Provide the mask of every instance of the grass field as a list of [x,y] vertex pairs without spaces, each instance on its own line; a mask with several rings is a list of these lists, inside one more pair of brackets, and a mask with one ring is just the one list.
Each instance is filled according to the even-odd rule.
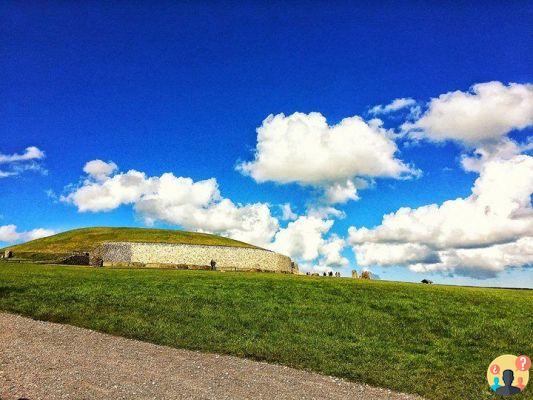
[[[485,380],[486,369],[493,358],[502,354],[533,354],[533,291],[450,287],[388,282],[283,275],[161,270],[116,270],[0,263],[0,309],[40,319],[64,323],[169,346],[236,355],[315,371],[404,392],[420,394],[429,399],[494,399]],[[529,389],[517,398],[533,398]]]
[[112,241],[141,242],[208,245],[215,245],[235,247],[256,247],[249,244],[224,237],[208,234],[174,230],[135,228],[124,228],[97,227],[76,229],[17,245],[7,247],[14,252],[15,257],[34,261],[59,259],[73,252],[90,252],[103,242]]

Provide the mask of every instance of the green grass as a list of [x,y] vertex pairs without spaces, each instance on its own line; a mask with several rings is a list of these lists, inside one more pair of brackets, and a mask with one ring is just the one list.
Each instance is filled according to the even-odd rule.
[[15,257],[36,261],[59,259],[72,252],[90,252],[103,242],[112,241],[170,243],[207,245],[215,245],[239,247],[254,247],[252,245],[231,239],[209,234],[172,230],[133,228],[120,228],[99,227],[72,230],[18,245],[7,247],[14,252]]
[[[410,393],[417,393],[429,399],[494,399],[484,378],[490,361],[501,354],[533,354],[533,291],[471,288],[284,275],[161,270],[116,270],[0,263],[0,309],[44,320],[60,322],[169,346],[229,354],[282,364]],[[529,388],[520,398],[532,398],[533,389]]]

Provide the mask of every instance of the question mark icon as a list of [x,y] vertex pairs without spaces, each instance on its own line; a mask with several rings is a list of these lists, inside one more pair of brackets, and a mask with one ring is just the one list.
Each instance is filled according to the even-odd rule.
[[516,362],[515,364],[517,369],[520,371],[524,371],[528,370],[531,366],[531,361],[529,357],[524,355],[521,355],[517,357]]
[[493,373],[491,374],[497,375],[499,373],[500,369],[499,365],[495,364],[493,364],[492,366],[491,364],[490,371]]

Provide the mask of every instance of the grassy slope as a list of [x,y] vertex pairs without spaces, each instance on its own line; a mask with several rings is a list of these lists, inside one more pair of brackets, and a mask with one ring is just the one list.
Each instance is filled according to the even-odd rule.
[[[237,355],[293,366],[406,392],[417,393],[432,399],[492,399],[485,377],[486,369],[492,359],[501,354],[533,354],[533,345],[530,334],[533,330],[533,291],[466,288],[270,274],[249,274],[159,270],[115,270],[0,263],[0,309],[41,319],[61,322],[170,346]],[[520,398],[533,398],[531,389]]]
[[9,247],[16,255],[21,254],[30,254],[35,253],[39,255],[52,254],[64,254],[76,251],[85,252],[89,252],[103,242],[110,241],[151,242],[158,242],[188,244],[217,245],[241,247],[253,247],[252,245],[226,238],[214,235],[173,230],[131,228],[117,228],[100,227],[96,228],[86,228],[73,230],[61,233],[48,237]]

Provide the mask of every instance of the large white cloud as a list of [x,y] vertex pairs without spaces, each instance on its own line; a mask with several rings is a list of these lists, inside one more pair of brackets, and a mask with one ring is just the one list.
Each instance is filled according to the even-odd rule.
[[426,138],[433,141],[455,140],[473,148],[483,143],[497,141],[513,130],[523,129],[533,124],[533,85],[512,83],[505,85],[500,82],[494,81],[492,82],[474,84],[469,92],[456,91],[443,94],[429,102],[427,111],[420,118],[413,122],[404,124],[402,128],[415,138]]
[[474,275],[491,274],[509,267],[529,265],[533,262],[533,254],[530,250],[533,233],[533,210],[531,204],[531,195],[533,191],[533,157],[525,155],[515,155],[508,159],[491,159],[482,164],[480,174],[474,185],[470,196],[447,201],[440,205],[434,204],[413,209],[404,208],[383,217],[382,224],[372,229],[351,227],[349,231],[350,242],[353,246],[359,265],[407,265],[414,270],[448,271]]
[[277,218],[273,217],[267,204],[259,203],[239,205],[221,196],[217,182],[214,178],[196,182],[187,177],[177,177],[170,173],[165,173],[160,176],[148,177],[145,173],[133,170],[123,173],[115,173],[116,167],[114,163],[95,162],[91,161],[83,168],[88,175],[81,185],[66,195],[61,197],[62,201],[74,204],[82,212],[97,212],[113,210],[124,204],[132,205],[138,214],[149,224],[159,221],[181,226],[189,230],[215,233],[264,247],[270,243],[279,226]]
[[333,267],[344,267],[348,265],[348,260],[342,256],[342,252],[346,246],[345,240],[335,235],[326,236],[334,224],[333,220],[311,215],[299,216],[299,217],[277,232],[275,236],[274,241],[270,246],[270,249],[289,256],[303,264],[303,270],[313,270],[318,271],[329,270]]
[[496,277],[498,273],[510,267],[533,267],[533,237],[527,236],[513,242],[486,247],[463,249],[450,249],[438,252],[440,260],[430,263],[423,262],[417,263],[413,263],[410,267],[411,270],[418,272],[434,271],[455,273],[478,278]]
[[18,231],[17,226],[12,224],[8,225],[0,226],[0,242],[9,243],[20,242],[38,239],[44,237],[52,235],[56,233],[54,230],[39,228],[27,231]]
[[316,259],[320,254],[320,250],[324,243],[323,235],[327,233],[331,228],[334,222],[333,220],[328,220],[315,217],[305,216],[301,216],[294,221],[289,223],[286,228],[280,230],[276,234],[271,249],[278,252],[303,261],[311,261]]
[[268,116],[257,130],[257,142],[254,161],[240,163],[237,168],[243,173],[249,175],[258,182],[272,181],[279,183],[296,183],[328,188],[330,192],[326,197],[341,202],[358,198],[354,184],[355,177],[382,177],[399,178],[418,173],[396,157],[397,147],[389,132],[382,128],[380,119],[367,122],[357,116],[344,119],[336,125],[328,125],[326,118],[319,113],[313,112],[308,114],[297,113],[287,116],[281,114]]
[[39,163],[45,156],[44,152],[35,146],[31,146],[26,148],[24,152],[20,154],[16,153],[12,154],[4,154],[0,153],[0,178],[3,178],[18,175],[24,171],[31,170],[45,172]]

